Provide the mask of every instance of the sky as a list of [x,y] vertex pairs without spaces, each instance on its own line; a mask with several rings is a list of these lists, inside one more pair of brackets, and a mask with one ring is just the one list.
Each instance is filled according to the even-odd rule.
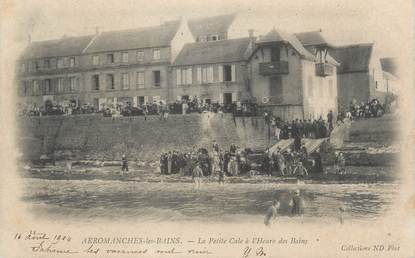
[[[380,55],[385,56],[395,56],[400,54],[400,47],[396,45],[396,41],[407,36],[405,5],[408,1],[400,0],[393,1],[367,0],[315,0],[311,1],[295,0],[259,0],[255,1],[241,0],[212,0],[206,1],[186,0],[182,1],[164,0],[90,0],[86,1],[42,0],[23,0],[13,4],[13,9],[17,10],[16,29],[15,39],[26,42],[30,34],[32,40],[44,40],[58,38],[64,35],[70,36],[90,34],[94,34],[96,26],[101,31],[135,28],[160,24],[160,22],[177,19],[181,17],[189,18],[211,16],[237,12],[242,21],[249,24],[254,28],[257,35],[263,34],[274,27],[289,32],[296,32],[321,29],[328,40],[337,45],[375,42]],[[247,36],[246,26],[241,26],[241,36]],[[409,16],[413,13],[409,10]]]

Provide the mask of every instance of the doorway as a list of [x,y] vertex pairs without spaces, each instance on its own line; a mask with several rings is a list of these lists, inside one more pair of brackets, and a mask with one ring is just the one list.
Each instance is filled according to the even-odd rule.
[[224,93],[223,96],[223,101],[224,105],[227,105],[232,104],[232,93]]

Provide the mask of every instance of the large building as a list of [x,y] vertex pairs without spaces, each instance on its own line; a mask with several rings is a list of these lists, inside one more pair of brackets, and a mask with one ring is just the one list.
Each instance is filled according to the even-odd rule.
[[331,50],[330,53],[340,64],[337,72],[339,96],[339,106],[346,109],[350,104],[350,102],[355,101],[359,104],[362,102],[366,102],[374,98],[379,98],[382,103],[384,102],[385,93],[387,92],[384,82],[383,73],[379,57],[377,54],[373,43],[366,44],[359,44],[337,47]]
[[327,53],[329,46],[326,42],[313,42],[314,37],[319,37],[323,39],[319,32],[304,33],[299,36],[274,29],[264,36],[259,38],[256,43],[256,47],[250,58],[250,64],[251,70],[250,81],[252,93],[257,102],[267,107],[275,114],[284,119],[299,118],[309,119],[313,118],[324,117],[330,110],[337,112],[337,93],[336,68],[339,64]]
[[391,84],[394,78],[392,72],[382,72],[379,59],[373,52],[373,44],[364,44],[340,47],[334,47],[325,39],[320,31],[315,31],[292,34],[274,29],[263,36],[255,37],[251,29],[245,38],[229,38],[229,29],[234,26],[236,14],[213,17],[172,21],[156,26],[137,29],[104,32],[82,37],[67,37],[52,41],[33,42],[24,52],[19,62],[20,70],[18,76],[21,103],[42,106],[47,102],[54,102],[63,105],[71,103],[78,105],[89,104],[98,109],[113,104],[124,104],[128,102],[136,106],[141,104],[163,100],[171,102],[197,96],[206,102],[225,104],[248,101],[256,103],[284,119],[301,118],[306,119],[324,117],[329,110],[336,112],[339,105],[346,106],[353,98],[360,102],[381,95],[387,83]]
[[184,99],[195,96],[209,103],[219,103],[228,104],[250,98],[246,95],[249,91],[247,84],[249,80],[247,62],[254,43],[254,38],[244,38],[216,41],[186,44],[178,56],[173,64],[172,83],[172,93],[179,99]]

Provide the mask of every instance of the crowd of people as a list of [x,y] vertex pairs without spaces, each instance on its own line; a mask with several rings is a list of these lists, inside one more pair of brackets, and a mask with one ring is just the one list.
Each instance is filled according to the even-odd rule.
[[379,100],[375,98],[369,101],[358,104],[356,100],[352,100],[349,105],[348,109],[340,109],[337,121],[343,122],[342,121],[346,118],[348,118],[352,120],[363,118],[377,117],[381,116],[385,113],[387,109],[389,109],[386,104],[381,104]]
[[216,113],[231,113],[236,116],[253,116],[257,115],[257,106],[255,103],[245,102],[234,102],[227,104],[221,104],[217,102],[213,103],[196,97],[180,100],[171,103],[167,103],[164,101],[152,101],[144,104],[134,105],[130,102],[123,102],[108,104],[102,104],[99,109],[88,103],[77,107],[76,103],[60,104],[50,102],[46,102],[45,105],[40,107],[36,105],[22,107],[19,107],[19,114],[27,116],[67,115],[73,115],[97,113],[102,113],[105,117],[120,116],[137,116],[158,115],[162,117],[168,116],[168,114],[185,114],[211,112]]
[[225,176],[230,177],[243,175],[252,176],[261,174],[271,176],[295,176],[299,178],[304,178],[310,173],[322,173],[321,157],[319,153],[308,154],[306,148],[303,144],[299,150],[294,150],[288,149],[283,151],[280,149],[273,153],[267,150],[259,157],[249,148],[243,149],[233,144],[230,146],[229,150],[222,150],[216,142],[213,142],[211,153],[205,148],[199,148],[193,147],[193,149],[185,152],[171,151],[162,153],[160,157],[160,172],[162,175],[179,174],[185,176],[192,176],[193,178],[204,177],[217,177],[219,182],[223,182]]
[[284,121],[279,118],[268,114],[268,112],[265,112],[264,115],[265,122],[270,125],[273,129],[276,140],[293,138],[297,139],[296,146],[299,147],[299,139],[304,138],[312,138],[314,139],[325,138],[329,136],[334,127],[333,121],[334,117],[333,112],[330,110],[327,115],[327,120],[324,120],[321,115],[318,119],[311,119],[305,120],[299,119],[295,119],[290,122],[288,121]]

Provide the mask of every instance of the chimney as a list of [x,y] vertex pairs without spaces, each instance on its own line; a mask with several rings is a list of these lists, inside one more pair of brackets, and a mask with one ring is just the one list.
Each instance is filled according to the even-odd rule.
[[99,28],[97,25],[95,28],[95,35],[99,35],[100,31],[99,33]]

